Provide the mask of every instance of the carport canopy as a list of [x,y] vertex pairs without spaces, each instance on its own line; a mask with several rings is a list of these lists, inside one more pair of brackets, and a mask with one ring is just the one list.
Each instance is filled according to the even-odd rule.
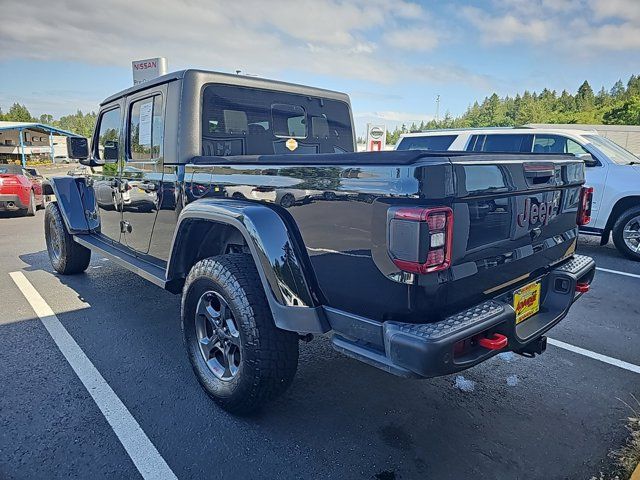
[[25,144],[23,132],[27,130],[47,134],[49,137],[49,145],[52,163],[54,157],[53,134],[68,137],[79,137],[75,133],[44,124],[35,122],[22,122],[0,121],[0,132],[5,131],[17,131],[19,139],[19,153],[21,157],[22,166],[26,166]]

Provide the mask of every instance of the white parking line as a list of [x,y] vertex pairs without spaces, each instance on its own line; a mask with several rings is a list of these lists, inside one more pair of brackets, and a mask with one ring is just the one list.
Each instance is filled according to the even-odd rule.
[[640,374],[640,366],[633,364],[611,357],[588,350],[557,340],[548,337],[548,343],[557,347],[606,363],[632,372]]
[[636,278],[640,278],[640,274],[635,274],[614,270],[600,267],[596,267],[596,270],[614,274]]
[[175,475],[132,415],[72,337],[58,319],[50,307],[22,272],[10,272],[11,277],[40,319],[62,353],[93,399],[113,430],[129,456],[144,479],[177,479]]

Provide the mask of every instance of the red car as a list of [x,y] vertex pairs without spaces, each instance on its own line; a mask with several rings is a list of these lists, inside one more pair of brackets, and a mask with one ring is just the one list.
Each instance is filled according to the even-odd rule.
[[19,211],[29,216],[35,215],[36,210],[44,207],[45,200],[43,195],[42,182],[42,178],[34,175],[19,165],[11,164],[0,164],[0,211]]

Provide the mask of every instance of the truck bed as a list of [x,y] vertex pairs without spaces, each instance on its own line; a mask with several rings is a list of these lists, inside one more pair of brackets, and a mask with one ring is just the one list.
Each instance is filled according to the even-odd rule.
[[[207,195],[233,196],[228,192],[238,192],[243,198],[273,206],[297,230],[300,248],[308,257],[313,268],[310,284],[315,285],[317,297],[323,305],[378,321],[397,320],[425,323],[441,320],[444,316],[500,293],[505,288],[565,258],[574,251],[576,242],[576,216],[583,175],[582,162],[571,155],[485,154],[462,152],[391,151],[338,154],[219,157],[195,156],[184,177],[194,183],[216,185]],[[453,253],[451,268],[446,271],[423,275],[406,275],[390,260],[388,250],[388,210],[397,205],[446,206],[454,210]],[[516,219],[527,198],[534,202],[555,202],[559,214],[537,230],[516,226]],[[294,199],[293,204],[282,207],[282,200],[289,193]]]

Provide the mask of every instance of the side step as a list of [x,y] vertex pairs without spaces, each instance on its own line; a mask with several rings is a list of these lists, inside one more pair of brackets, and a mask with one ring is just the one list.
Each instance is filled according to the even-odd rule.
[[333,334],[332,343],[335,350],[347,356],[363,362],[370,365],[397,376],[408,378],[414,378],[419,377],[415,373],[396,365],[381,352],[376,349],[360,344],[352,342],[342,337],[338,334]]
[[92,250],[97,252],[113,261],[117,264],[124,267],[151,282],[163,288],[166,288],[166,275],[164,269],[143,260],[127,252],[110,245],[94,235],[88,234],[77,234],[72,237],[76,242]]

